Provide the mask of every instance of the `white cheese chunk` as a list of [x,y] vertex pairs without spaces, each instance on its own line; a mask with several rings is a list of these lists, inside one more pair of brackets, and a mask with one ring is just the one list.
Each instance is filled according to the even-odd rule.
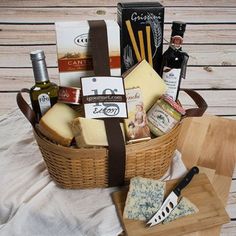
[[147,220],[151,218],[154,213],[159,209],[163,201],[165,188],[165,182],[160,181],[158,180],[154,180],[146,178],[139,177],[135,177],[131,179],[129,190],[126,201],[123,216],[125,218],[137,220]]

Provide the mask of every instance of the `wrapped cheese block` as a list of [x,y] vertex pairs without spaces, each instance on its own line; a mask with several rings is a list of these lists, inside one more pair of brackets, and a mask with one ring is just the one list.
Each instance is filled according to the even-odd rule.
[[123,75],[124,77],[125,88],[128,89],[136,87],[140,87],[143,97],[144,107],[146,111],[154,104],[156,100],[166,92],[167,87],[162,79],[146,60],[143,60],[135,66],[131,68],[128,72]]
[[[71,125],[72,131],[75,137],[76,143],[78,147],[84,147],[103,146],[108,146],[107,136],[106,134],[105,125],[103,120],[93,119],[88,118],[78,117],[71,122]],[[121,124],[121,128],[124,136],[124,131],[123,124]]]
[[42,134],[43,134],[49,139],[55,142],[64,146],[70,146],[71,142],[73,138],[74,137],[70,126],[70,122],[78,116],[77,112],[75,111],[67,105],[62,103],[56,103],[51,109],[47,111],[43,117],[41,119],[38,127]]

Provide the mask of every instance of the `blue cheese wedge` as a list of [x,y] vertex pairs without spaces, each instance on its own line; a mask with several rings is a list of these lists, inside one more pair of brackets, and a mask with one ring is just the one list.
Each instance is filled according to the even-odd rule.
[[170,214],[163,222],[163,224],[170,222],[178,218],[193,214],[197,213],[199,210],[193,203],[186,198],[184,197],[182,197],[180,201],[176,207],[173,210]]
[[125,218],[136,220],[140,220],[145,221],[151,218],[156,211],[160,208],[163,201],[165,189],[165,182],[150,179],[141,177],[135,177],[131,179],[129,190],[126,201],[123,216]]

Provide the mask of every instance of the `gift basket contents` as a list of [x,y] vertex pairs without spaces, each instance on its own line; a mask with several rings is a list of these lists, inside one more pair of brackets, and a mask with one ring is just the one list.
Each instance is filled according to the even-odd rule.
[[[158,179],[164,175],[169,167],[176,147],[182,121],[185,117],[194,116],[200,116],[205,112],[207,105],[202,97],[194,91],[189,89],[183,89],[194,101],[198,107],[185,110],[178,98],[181,81],[185,77],[188,58],[188,54],[182,51],[183,36],[186,26],[185,22],[176,21],[172,23],[172,33],[168,49],[163,54],[164,7],[157,2],[153,3],[119,3],[117,7],[117,21],[103,20],[64,22],[56,22],[57,50],[59,77],[59,81],[57,85],[50,81],[47,70],[45,55],[42,50],[32,51],[30,55],[35,81],[35,85],[30,89],[22,89],[17,95],[17,102],[20,109],[32,125],[35,137],[52,179],[60,186],[66,188],[86,188],[120,186],[129,183],[130,179],[137,176],[144,178]],[[21,94],[30,93],[31,105],[27,104]]]

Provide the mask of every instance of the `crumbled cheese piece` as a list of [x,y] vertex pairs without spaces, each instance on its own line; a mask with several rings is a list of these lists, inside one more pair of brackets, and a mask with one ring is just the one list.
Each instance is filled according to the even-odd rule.
[[184,197],[183,196],[178,204],[173,210],[170,214],[163,222],[163,224],[170,222],[178,218],[193,214],[198,212],[199,211],[197,207],[190,201],[186,198]]
[[136,177],[131,179],[129,190],[126,201],[123,216],[125,218],[137,220],[142,220],[144,221],[150,219],[157,211],[160,207],[163,201],[165,189],[165,182],[160,181],[158,180],[154,180],[146,178],[138,177]]

